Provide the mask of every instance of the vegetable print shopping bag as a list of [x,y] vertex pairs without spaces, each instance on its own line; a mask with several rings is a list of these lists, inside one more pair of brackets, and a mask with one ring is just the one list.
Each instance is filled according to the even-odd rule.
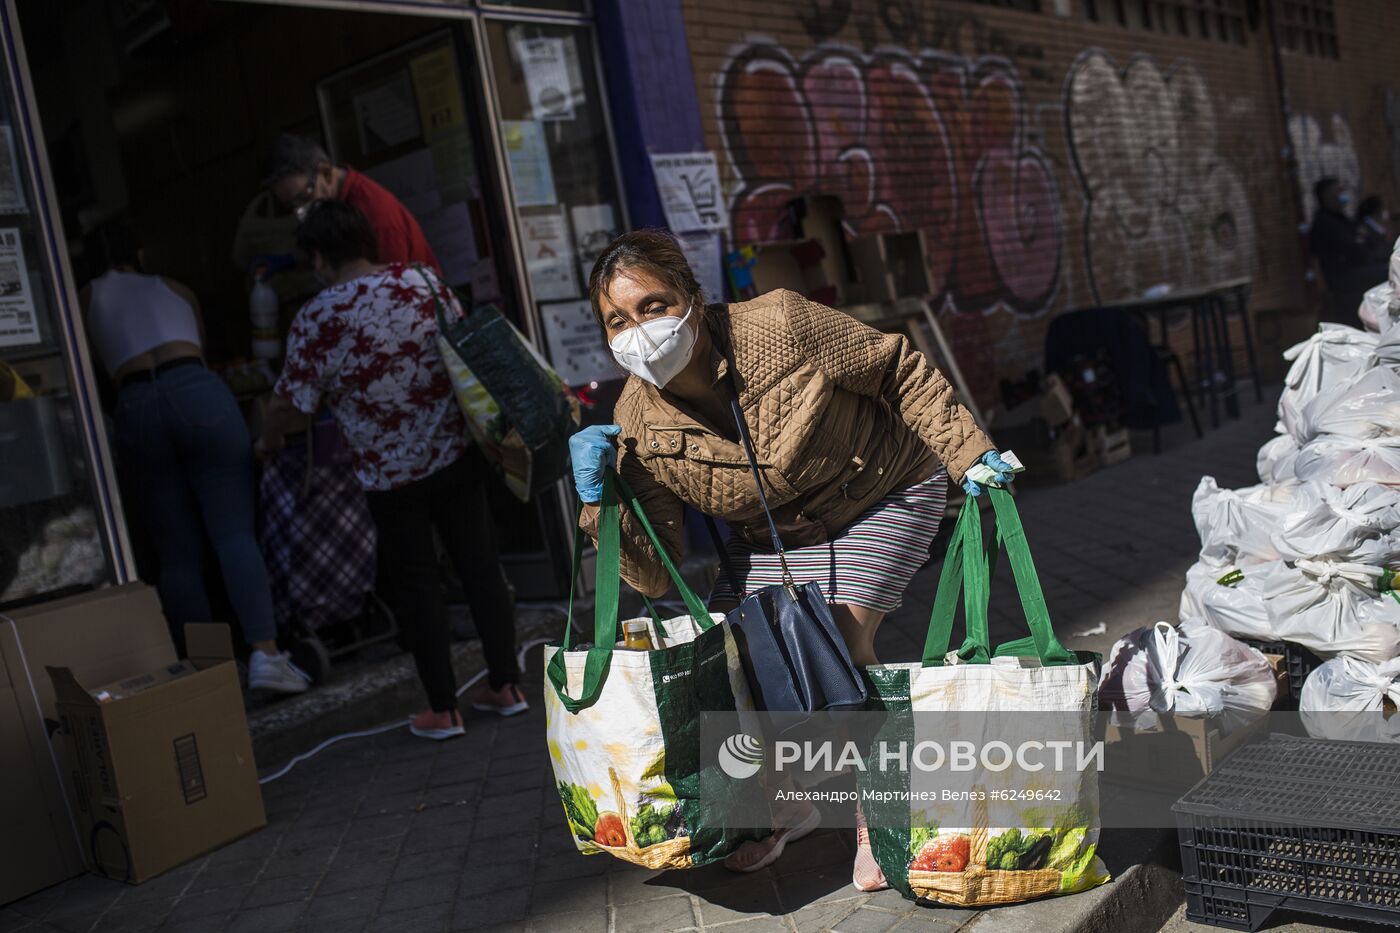
[[[728,804],[711,781],[733,782],[733,794],[762,794],[759,786],[746,787],[722,775],[705,777],[707,796],[701,797],[700,712],[753,710],[753,705],[734,640],[721,614],[711,615],[675,569],[654,534],[637,501],[614,474],[606,478],[599,527],[593,646],[584,649],[571,647],[572,593],[569,623],[561,645],[546,648],[546,673],[551,686],[545,690],[548,746],[558,788],[577,848],[586,854],[605,853],[652,869],[696,867],[728,856],[744,841],[766,837],[769,829],[730,829],[714,807]],[[627,650],[617,641],[620,551],[618,488],[656,548],[691,614],[663,621],[658,617],[647,620],[653,651]],[[576,530],[573,569],[577,576],[583,532]]]
[[[1013,499],[1004,489],[987,489],[997,517],[998,543],[1005,543],[1032,636],[991,648],[987,618],[990,572],[989,555],[984,553],[980,515],[973,499],[963,507],[942,570],[922,663],[882,665],[865,669],[871,684],[871,708],[891,714],[876,742],[907,740],[917,720],[910,712],[1063,713],[1067,727],[1062,733],[1093,743],[1092,725],[1100,662],[1097,654],[1069,652],[1055,637]],[[876,859],[890,883],[907,898],[963,906],[990,906],[1085,890],[1108,880],[1108,873],[1097,855],[1097,772],[1090,770],[1065,775],[1070,790],[1055,803],[1030,798],[1014,805],[1020,825],[990,826],[987,804],[973,797],[970,825],[949,825],[967,819],[967,809],[899,798],[911,788],[908,772],[877,768],[873,758],[861,775],[863,804]],[[1025,793],[1027,774],[1015,769],[996,773],[977,770],[978,792]],[[963,591],[968,637],[956,654],[948,652],[959,590]]]

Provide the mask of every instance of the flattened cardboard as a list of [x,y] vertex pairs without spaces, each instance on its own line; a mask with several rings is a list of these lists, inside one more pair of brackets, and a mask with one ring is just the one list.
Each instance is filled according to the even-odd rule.
[[49,667],[65,728],[71,737],[70,762],[76,777],[76,816],[91,869],[116,880],[138,883],[263,827],[266,822],[236,670],[230,661],[218,659],[222,643],[216,632],[188,632],[193,651],[211,666],[165,665],[137,692],[104,702],[67,668]]
[[65,665],[84,679],[104,684],[175,662],[175,652],[154,590],[140,583],[104,589],[8,612],[12,621],[0,621],[0,759],[6,766],[0,769],[0,824],[8,828],[0,837],[0,905],[82,873],[84,863],[76,823],[70,811],[65,737],[57,734],[59,721],[52,684],[44,669],[50,665]]

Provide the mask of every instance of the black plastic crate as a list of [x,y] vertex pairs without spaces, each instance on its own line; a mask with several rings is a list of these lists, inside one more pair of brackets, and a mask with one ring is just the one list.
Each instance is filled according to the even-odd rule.
[[1284,910],[1362,923],[1380,923],[1393,924],[1398,921],[1376,916],[1369,908],[1315,901],[1305,898],[1264,894],[1248,890],[1241,890],[1184,880],[1187,920],[1240,931],[1258,931],[1276,910]]
[[1243,930],[1256,930],[1274,909],[1288,909],[1347,919],[1400,925],[1400,746],[1321,740],[1274,734],[1231,755],[1174,805],[1190,919]]
[[1323,661],[1308,649],[1295,643],[1283,641],[1268,642],[1256,639],[1240,638],[1242,642],[1264,653],[1282,656],[1287,674],[1289,691],[1292,703],[1286,708],[1296,709],[1304,681]]

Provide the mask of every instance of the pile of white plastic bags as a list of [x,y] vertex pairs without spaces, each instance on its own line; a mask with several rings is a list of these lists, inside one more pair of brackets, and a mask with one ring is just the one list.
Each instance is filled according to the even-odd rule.
[[[1362,309],[1382,330],[1378,333],[1325,322],[1316,334],[1284,354],[1292,362],[1279,405],[1278,435],[1261,448],[1256,461],[1261,484],[1238,490],[1220,489],[1211,476],[1203,477],[1193,498],[1192,512],[1202,544],[1201,558],[1188,572],[1179,612],[1183,621],[1197,619],[1234,637],[1301,645],[1327,661],[1305,683],[1300,701],[1310,731],[1336,738],[1358,738],[1358,726],[1336,713],[1379,709],[1400,695],[1400,605],[1391,586],[1400,558],[1400,301],[1400,253],[1397,249],[1391,270],[1392,282],[1372,291]],[[1359,717],[1372,738],[1399,731],[1376,728],[1373,718]]]

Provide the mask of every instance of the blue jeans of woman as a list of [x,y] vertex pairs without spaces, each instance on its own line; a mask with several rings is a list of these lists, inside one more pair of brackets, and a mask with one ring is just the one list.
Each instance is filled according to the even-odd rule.
[[235,399],[220,377],[198,365],[185,365],[162,372],[152,380],[125,384],[118,393],[116,416],[117,451],[135,500],[136,511],[156,545],[160,564],[158,590],[167,620],[174,626],[213,621],[203,573],[206,536],[216,552],[221,572],[245,641],[252,643],[275,638],[276,630],[267,571],[255,534],[254,468],[250,436]]

